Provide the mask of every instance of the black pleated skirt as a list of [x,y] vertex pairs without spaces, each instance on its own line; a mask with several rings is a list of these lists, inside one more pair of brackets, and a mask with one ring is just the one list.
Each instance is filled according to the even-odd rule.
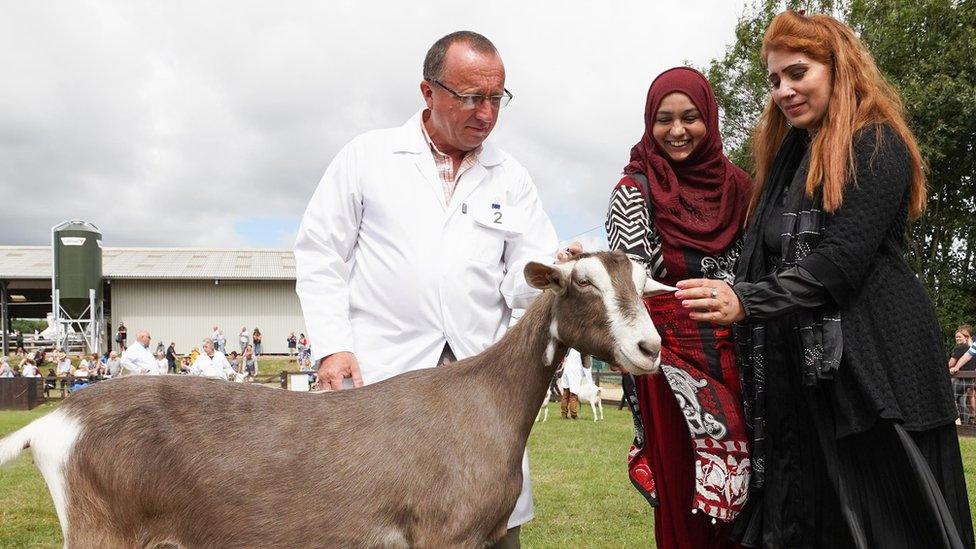
[[747,547],[788,548],[974,548],[974,537],[964,473],[955,426],[950,424],[923,431],[908,432],[895,422],[879,419],[872,429],[838,439],[834,435],[833,414],[820,388],[802,386],[799,377],[799,366],[775,328],[767,336],[766,363],[766,478],[763,490],[750,494],[750,502],[735,524],[734,537]]

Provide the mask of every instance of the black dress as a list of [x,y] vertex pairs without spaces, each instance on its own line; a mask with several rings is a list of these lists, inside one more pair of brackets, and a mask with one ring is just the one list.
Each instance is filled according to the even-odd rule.
[[[901,244],[907,220],[909,158],[903,142],[888,126],[880,126],[880,142],[873,131],[864,131],[854,139],[857,185],[846,188],[842,207],[824,219],[822,237],[804,258],[788,269],[783,266],[783,219],[797,215],[791,207],[801,199],[809,161],[805,132],[791,130],[792,155],[780,156],[747,234],[734,288],[747,314],[744,325],[762,323],[766,329],[762,356],[744,356],[744,373],[759,372],[762,390],[751,393],[746,382],[747,421],[761,415],[750,436],[763,440],[760,453],[762,485],[751,492],[749,506],[736,525],[736,536],[748,547],[973,547],[973,532],[960,453],[954,425],[955,413],[933,307],[901,255]],[[804,358],[797,312],[823,307],[838,309],[843,333],[840,365],[834,376],[811,383],[803,377]]]

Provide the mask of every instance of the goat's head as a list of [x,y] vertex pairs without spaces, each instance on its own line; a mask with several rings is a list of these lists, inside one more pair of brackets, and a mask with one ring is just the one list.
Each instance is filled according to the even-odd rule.
[[672,292],[677,289],[664,285],[647,276],[644,268],[629,259],[621,252],[598,252],[578,255],[564,264],[549,265],[533,262],[526,265],[524,273],[529,284],[536,288],[551,290],[554,294],[552,335],[563,344],[613,364],[630,373],[639,374],[653,373],[659,368],[661,340],[642,301],[641,296]]

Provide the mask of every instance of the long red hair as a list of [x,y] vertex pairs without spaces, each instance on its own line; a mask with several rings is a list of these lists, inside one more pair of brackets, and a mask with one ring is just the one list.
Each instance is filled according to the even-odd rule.
[[[925,209],[927,191],[923,160],[917,143],[905,120],[904,108],[898,93],[880,72],[872,56],[850,28],[832,17],[825,15],[805,16],[793,11],[784,11],[773,18],[764,36],[761,54],[764,63],[771,50],[800,52],[830,67],[832,86],[826,113],[811,143],[809,171],[806,182],[806,191],[810,196],[819,186],[823,186],[823,208],[832,213],[842,205],[845,184],[855,176],[852,145],[854,133],[865,126],[878,123],[887,123],[904,140],[911,158],[912,178],[909,212],[911,219],[918,218]],[[786,117],[770,97],[756,128],[753,151],[757,175],[749,208],[750,217],[755,210],[773,160],[789,129]]]

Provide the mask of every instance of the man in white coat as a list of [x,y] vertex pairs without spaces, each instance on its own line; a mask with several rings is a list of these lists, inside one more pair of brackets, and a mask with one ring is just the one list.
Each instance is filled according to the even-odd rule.
[[[570,349],[563,361],[562,368],[562,374],[559,381],[559,385],[561,392],[561,414],[564,419],[570,417],[574,419],[578,419],[578,407],[580,390],[588,375],[592,359],[588,356],[584,357],[575,349]],[[591,384],[593,377],[588,377]]]
[[124,375],[141,374],[151,374],[153,375],[161,373],[156,359],[149,350],[149,346],[151,341],[151,337],[148,331],[138,331],[136,344],[127,347],[121,356],[120,361],[121,368]]
[[[477,33],[457,32],[438,40],[427,53],[420,90],[427,107],[397,128],[369,132],[354,139],[339,152],[326,171],[304,215],[295,246],[297,285],[321,387],[333,390],[376,382],[408,371],[435,366],[477,354],[498,339],[509,326],[512,309],[527,307],[538,293],[524,282],[523,268],[528,261],[552,261],[559,243],[527,170],[511,156],[486,140],[497,120],[500,109],[510,100],[502,60],[491,42]],[[495,547],[519,547],[519,526],[533,517],[527,459],[523,459],[523,491],[509,520],[509,534]]]

